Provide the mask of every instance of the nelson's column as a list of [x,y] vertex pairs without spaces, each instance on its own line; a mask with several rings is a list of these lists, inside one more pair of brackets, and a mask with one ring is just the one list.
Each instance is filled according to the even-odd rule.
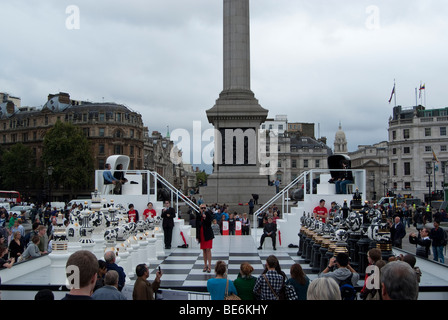
[[265,121],[269,111],[261,107],[250,88],[250,33],[249,0],[223,0],[224,5],[223,74],[223,89],[213,107],[206,111],[208,121],[215,127],[214,160],[214,169],[212,174],[208,177],[207,186],[200,189],[200,193],[203,197],[206,203],[223,203],[230,204],[247,203],[253,194],[259,194],[259,203],[264,203],[275,195],[275,187],[268,186],[269,177],[266,172],[266,164],[260,161],[259,145],[266,152],[266,146],[260,142],[259,131],[260,125]]

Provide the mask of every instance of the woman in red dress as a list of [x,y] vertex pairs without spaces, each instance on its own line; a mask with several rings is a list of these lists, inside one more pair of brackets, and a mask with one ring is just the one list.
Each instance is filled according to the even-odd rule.
[[212,245],[214,234],[211,226],[213,218],[213,213],[207,209],[205,204],[200,204],[200,211],[196,215],[196,238],[200,245],[200,249],[203,250],[204,267],[203,272],[211,273],[211,261],[212,257],[211,253]]

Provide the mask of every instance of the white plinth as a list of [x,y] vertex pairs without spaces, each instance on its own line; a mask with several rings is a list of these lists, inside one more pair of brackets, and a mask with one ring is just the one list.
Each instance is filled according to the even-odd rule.
[[147,252],[148,259],[148,263],[150,263],[157,260],[156,248],[156,244],[157,240],[155,237],[149,237],[151,238],[147,238],[148,243]]
[[54,251],[48,255],[51,261],[49,275],[50,273],[50,285],[62,285],[66,284],[67,280],[66,271],[66,263],[71,254],[67,251]]

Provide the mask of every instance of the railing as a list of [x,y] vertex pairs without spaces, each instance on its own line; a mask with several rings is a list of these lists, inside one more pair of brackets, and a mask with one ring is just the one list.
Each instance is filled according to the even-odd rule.
[[[303,189],[303,197],[313,193],[314,180],[322,174],[329,174],[332,172],[340,172],[347,171],[344,169],[315,169],[306,171],[301,174],[278,193],[254,212],[254,234],[256,239],[257,234],[258,216],[268,209],[271,205],[276,203],[281,197],[282,209],[282,214],[289,213],[290,190],[295,187],[300,183],[299,189]],[[366,182],[365,170],[361,169],[349,169],[352,173],[354,180],[353,184],[355,188],[358,188],[360,193],[365,194],[365,180]]]
[[[179,190],[176,188],[167,180],[162,176],[156,172],[151,171],[147,170],[113,170],[113,172],[118,172],[122,171],[125,173],[125,177],[131,182],[126,183],[122,188],[129,188],[132,184],[133,179],[139,183],[136,184],[141,185],[143,182],[143,188],[139,190],[137,194],[148,195],[154,195],[157,201],[158,195],[158,181],[171,192],[171,203],[175,198],[176,202],[176,212],[178,212],[179,203],[179,199],[186,203],[190,207],[195,211],[199,213],[199,207]],[[103,172],[106,170],[96,170],[96,177],[95,188],[101,192],[102,192],[104,186],[103,179]]]
[[[255,238],[257,238],[257,234],[258,216],[266,210],[280,198],[282,198],[282,213],[289,212],[289,190],[296,186],[303,179],[304,193],[306,190],[306,176],[309,172],[308,171],[302,173],[278,193],[264,204],[253,214],[254,220],[253,224],[254,228],[253,227]],[[286,202],[286,211],[285,208],[285,200]]]
[[160,181],[171,193],[171,199],[173,203],[173,198],[175,194],[176,198],[176,212],[178,212],[178,208],[179,200],[180,199],[183,201],[190,207],[197,212],[199,212],[199,206],[195,203],[192,201],[180,191],[176,188],[168,181],[163,177],[156,172],[148,171],[154,178],[155,188],[155,192],[157,192],[157,181]]

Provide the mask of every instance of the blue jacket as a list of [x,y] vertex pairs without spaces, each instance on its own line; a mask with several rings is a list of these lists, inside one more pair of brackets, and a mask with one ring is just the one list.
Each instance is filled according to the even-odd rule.
[[114,181],[118,179],[114,178],[110,170],[107,170],[103,172],[103,176],[104,180],[105,183],[110,184]]

